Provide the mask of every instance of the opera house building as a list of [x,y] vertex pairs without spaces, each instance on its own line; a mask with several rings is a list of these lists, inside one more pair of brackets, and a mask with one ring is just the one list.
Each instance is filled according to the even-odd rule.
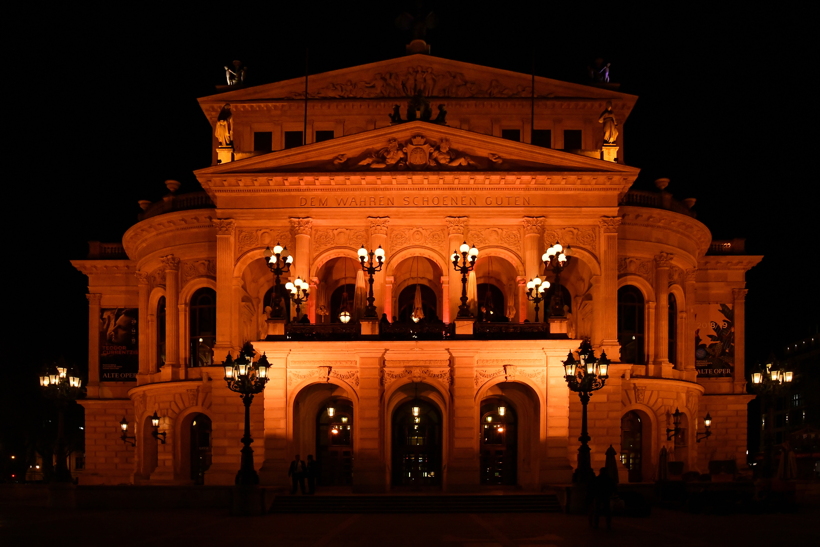
[[241,361],[240,349],[250,341],[266,383],[248,407],[255,467],[261,485],[289,487],[288,467],[296,454],[316,458],[319,484],[349,487],[354,492],[387,492],[415,486],[464,493],[507,485],[531,492],[570,482],[579,463],[579,436],[587,438],[591,468],[599,470],[612,446],[622,482],[640,482],[689,473],[733,472],[745,467],[747,408],[744,373],[745,272],[762,258],[743,255],[742,240],[716,241],[694,213],[694,199],[675,199],[664,178],[650,191],[631,190],[640,170],[623,162],[627,139],[623,129],[638,99],[607,83],[574,84],[419,54],[255,87],[235,81],[198,101],[213,130],[213,163],[194,172],[202,190],[183,194],[173,180],[161,201],[140,203],[143,211],[119,243],[92,243],[88,258],[72,262],[88,279],[90,361],[85,413],[85,469],[78,473],[81,484],[234,484],[240,463],[245,414],[242,396],[228,388],[224,363]]

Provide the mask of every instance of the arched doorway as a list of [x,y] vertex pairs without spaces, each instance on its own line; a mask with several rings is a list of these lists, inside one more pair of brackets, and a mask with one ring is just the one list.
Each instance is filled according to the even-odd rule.
[[212,420],[206,415],[201,413],[194,416],[191,421],[190,432],[190,449],[189,453],[190,471],[190,478],[196,485],[203,485],[205,473],[211,465],[212,457],[211,441],[212,429]]
[[480,425],[481,484],[488,485],[515,485],[517,481],[517,435],[516,412],[510,404],[500,399],[488,399],[482,402]]
[[330,399],[319,410],[316,422],[316,445],[317,463],[319,470],[318,484],[322,486],[348,486],[352,483],[353,461],[353,407],[350,401],[338,399]]
[[644,463],[642,455],[643,449],[643,424],[640,415],[634,411],[630,411],[623,416],[621,420],[621,449],[620,458],[622,463],[628,470],[628,478],[629,482],[642,482],[643,478],[642,468]]
[[441,486],[442,439],[442,425],[441,414],[435,405],[416,398],[401,405],[393,412],[392,427],[392,485],[420,487],[429,486]]
[[478,283],[477,288],[479,310],[486,310],[481,313],[481,317],[486,321],[507,321],[506,315],[505,298],[502,290],[495,285],[490,283]]
[[437,318],[437,298],[435,292],[429,286],[422,284],[412,284],[404,288],[399,295],[398,302],[398,308],[399,312],[397,317],[400,322],[410,322],[414,307],[416,291],[418,286],[421,294],[422,306],[425,318],[429,321]]

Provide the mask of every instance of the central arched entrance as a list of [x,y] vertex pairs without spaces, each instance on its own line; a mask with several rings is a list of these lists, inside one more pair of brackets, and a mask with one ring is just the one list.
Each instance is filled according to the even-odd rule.
[[324,486],[349,486],[352,481],[353,459],[353,407],[350,401],[337,399],[327,401],[320,410],[317,417],[316,430],[316,451],[319,469],[319,485]]
[[205,482],[205,474],[211,465],[212,457],[211,441],[212,431],[212,421],[206,414],[195,414],[191,422],[190,429],[190,450],[189,454],[190,462],[190,478],[196,485],[203,485]]
[[393,412],[392,427],[392,486],[405,486],[420,487],[441,485],[442,451],[442,425],[441,414],[435,405],[416,398],[401,405]]
[[500,399],[487,399],[482,402],[480,427],[481,483],[485,485],[515,485],[517,481],[517,434],[516,413],[510,404]]
[[622,464],[628,469],[628,478],[629,482],[642,482],[643,478],[643,426],[641,416],[635,411],[630,411],[623,416],[621,420],[621,452],[620,456]]

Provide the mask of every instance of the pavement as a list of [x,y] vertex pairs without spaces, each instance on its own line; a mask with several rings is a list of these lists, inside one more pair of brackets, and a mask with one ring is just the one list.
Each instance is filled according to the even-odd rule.
[[649,518],[615,517],[612,530],[590,528],[587,517],[581,515],[522,513],[488,514],[271,514],[254,517],[235,517],[220,509],[194,510],[60,510],[3,503],[0,507],[0,545],[5,547],[53,545],[62,547],[129,546],[173,547],[223,545],[294,547],[381,547],[496,547],[653,546],[657,547],[742,546],[760,546],[785,544],[820,545],[820,507],[803,507],[791,514],[727,515],[694,514],[655,508]]

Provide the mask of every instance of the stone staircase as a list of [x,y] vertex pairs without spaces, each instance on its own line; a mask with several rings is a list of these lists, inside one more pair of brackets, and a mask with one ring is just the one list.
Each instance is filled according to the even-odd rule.
[[509,495],[454,495],[436,494],[434,495],[350,495],[304,496],[277,495],[270,509],[271,513],[514,513],[561,512],[561,507],[557,497],[553,494]]

